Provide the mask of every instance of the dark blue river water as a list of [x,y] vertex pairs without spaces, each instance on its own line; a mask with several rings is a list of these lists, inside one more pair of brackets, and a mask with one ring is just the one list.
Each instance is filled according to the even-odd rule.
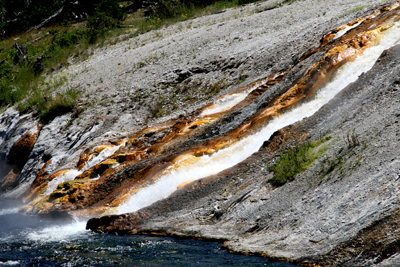
[[262,257],[231,254],[221,248],[221,242],[207,242],[195,240],[181,240],[163,237],[135,236],[119,236],[104,234],[97,234],[84,230],[85,222],[65,221],[48,221],[42,220],[37,216],[18,213],[16,206],[22,206],[14,201],[0,199],[0,266],[135,266],[262,266],[281,267],[298,266],[284,262],[270,262]]

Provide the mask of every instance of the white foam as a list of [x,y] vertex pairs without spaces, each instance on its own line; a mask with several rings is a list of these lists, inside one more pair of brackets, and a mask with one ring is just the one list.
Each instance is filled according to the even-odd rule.
[[161,241],[152,241],[140,242],[138,245],[141,247],[154,247],[166,244],[170,244],[175,243],[170,240],[165,240]]
[[73,239],[82,238],[90,232],[86,230],[86,221],[81,221],[77,220],[71,224],[55,226],[48,227],[43,229],[30,232],[27,235],[27,239],[37,242],[41,243],[54,242],[67,242]]
[[21,262],[17,261],[10,260],[5,262],[0,262],[0,265],[10,266],[19,265],[20,263]]
[[175,191],[180,184],[188,182],[215,174],[239,163],[258,151],[263,142],[268,139],[276,131],[282,128],[312,115],[320,108],[335,96],[339,92],[352,82],[356,81],[361,74],[371,69],[374,64],[383,51],[395,45],[400,39],[400,23],[396,23],[393,27],[386,31],[379,45],[367,49],[364,53],[355,60],[346,64],[339,69],[336,75],[331,82],[319,90],[315,97],[310,101],[299,106],[275,118],[266,125],[262,130],[255,134],[247,137],[227,148],[221,150],[211,155],[202,156],[200,160],[195,163],[188,166],[184,165],[175,170],[166,172],[160,179],[153,184],[140,190],[117,209],[119,213],[133,212],[151,204],[168,196]]
[[12,208],[4,209],[0,210],[0,216],[3,215],[15,214],[18,213],[20,208],[19,207],[17,208]]
[[361,24],[361,20],[360,22],[358,22],[351,26],[346,25],[343,29],[338,31],[335,35],[333,39],[334,40],[335,40],[339,38],[345,34],[352,29],[355,28]]
[[[232,94],[226,95],[220,98],[215,101],[213,106],[204,110],[199,116],[205,116],[221,112],[226,111],[230,109],[242,101],[254,90],[260,86],[264,85],[270,79],[265,79],[263,80],[258,82],[254,85],[248,89],[241,92]],[[272,78],[274,79],[283,74],[279,73]]]
[[209,108],[204,110],[200,115],[200,116],[204,116],[221,112],[225,111],[230,109],[240,102],[246,98],[249,93],[249,92],[245,91],[244,92],[228,95],[222,98],[216,100],[213,106]]

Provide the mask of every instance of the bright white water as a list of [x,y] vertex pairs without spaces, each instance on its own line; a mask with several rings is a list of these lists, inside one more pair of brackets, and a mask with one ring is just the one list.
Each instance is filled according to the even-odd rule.
[[13,208],[3,209],[0,210],[0,216],[5,215],[13,214],[18,213],[18,212],[20,208],[18,206],[17,208]]
[[231,109],[234,106],[246,98],[249,92],[248,91],[244,91],[242,92],[229,95],[228,95],[220,99],[217,99],[214,104],[213,107],[204,110],[199,116],[203,116],[213,114]]
[[254,90],[260,86],[265,84],[268,80],[269,79],[265,79],[261,81],[256,83],[255,85],[248,89],[241,92],[223,96],[215,101],[213,106],[204,110],[199,116],[205,116],[221,112],[226,111],[230,109],[242,101]]
[[209,156],[203,156],[200,160],[193,164],[181,166],[175,170],[168,172],[153,184],[143,189],[132,195],[128,201],[120,206],[118,210],[119,213],[124,213],[136,211],[168,196],[175,191],[180,184],[212,175],[222,171],[239,163],[250,156],[260,148],[264,141],[268,139],[274,132],[313,114],[349,84],[357,80],[362,73],[370,70],[383,51],[393,46],[400,41],[400,23],[397,23],[384,33],[379,44],[368,49],[364,53],[355,60],[346,64],[339,69],[335,77],[325,86],[319,89],[314,99],[299,106],[275,118],[266,125],[262,130],[255,134],[247,137],[227,148],[221,150]]
[[86,225],[86,221],[80,221],[76,218],[74,223],[63,225],[52,226],[45,228],[27,232],[26,236],[28,240],[42,243],[51,242],[67,242],[72,239],[76,239],[84,236],[88,234],[88,231],[85,230]]
[[20,262],[18,261],[8,261],[4,262],[0,262],[0,265],[9,266],[16,266],[20,264]]
[[[121,146],[112,146],[104,148],[97,156],[94,156],[88,160],[82,170],[71,169],[64,173],[56,177],[51,181],[48,184],[47,189],[45,193],[46,195],[50,194],[56,189],[58,185],[64,182],[71,181],[81,174],[86,170],[96,165],[109,157],[114,154],[117,150],[123,146],[124,145],[119,145]],[[97,177],[93,179],[97,179],[100,177]]]
[[358,22],[353,25],[351,26],[346,25],[345,28],[337,32],[333,39],[334,40],[338,39],[339,38],[352,29],[355,28],[361,24],[361,22]]

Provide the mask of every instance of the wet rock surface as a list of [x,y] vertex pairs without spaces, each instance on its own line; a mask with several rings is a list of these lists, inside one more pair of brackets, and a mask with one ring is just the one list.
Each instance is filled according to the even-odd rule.
[[[111,47],[100,49],[88,60],[59,73],[68,76],[68,85],[86,91],[78,104],[82,110],[77,119],[72,113],[56,118],[47,125],[39,125],[38,120],[30,115],[21,116],[11,108],[0,115],[0,132],[1,188],[4,197],[23,197],[29,204],[24,211],[55,216],[68,212],[85,217],[105,214],[122,203],[132,188],[153,183],[163,171],[187,155],[210,154],[224,146],[234,136],[247,134],[243,126],[255,130],[265,119],[253,120],[278,99],[284,111],[286,98],[278,98],[305,76],[300,98],[293,98],[293,104],[300,103],[319,81],[307,73],[335,71],[324,67],[333,57],[319,61],[333,46],[363,47],[369,41],[363,39],[330,41],[329,36],[338,32],[336,28],[378,9],[375,1],[338,1],[328,4],[310,0],[295,2],[291,5],[268,1],[185,22],[123,41]],[[86,227],[97,232],[125,234],[159,234],[225,241],[224,247],[233,252],[254,254],[306,264],[357,266],[375,265],[390,266],[398,257],[398,179],[400,175],[399,143],[400,46],[384,52],[371,70],[363,74],[314,115],[278,131],[257,152],[244,161],[220,173],[183,185],[172,195],[132,214],[113,215],[90,219]],[[311,142],[328,137],[333,137],[324,144],[324,154],[309,168],[284,186],[275,188],[267,181],[273,174],[267,170],[284,151],[300,143]],[[206,119],[199,117],[201,105],[209,104],[223,93],[233,92],[251,82],[281,75],[279,79],[271,78],[230,111]],[[74,170],[73,180],[63,180],[69,170]],[[143,127],[157,120],[158,126]],[[383,8],[382,12],[390,16],[394,13]],[[195,97],[187,102],[182,99],[189,95]],[[52,185],[56,190],[47,192]]]
[[[283,133],[278,133],[255,154],[251,158],[215,177],[197,181],[179,190],[172,196],[136,213],[89,220],[87,227],[97,232],[161,234],[179,236],[228,240],[223,244],[227,249],[237,252],[263,255],[276,259],[289,259],[295,262],[328,266],[363,266],[383,262],[397,252],[397,213],[399,206],[397,189],[400,172],[395,166],[398,159],[398,107],[399,103],[398,84],[400,45],[383,54],[372,70],[362,76],[360,80],[346,88],[342,93],[313,116],[284,129]],[[285,146],[291,146],[305,137],[309,140],[318,139],[321,134],[334,137],[328,142],[325,158],[335,160],[340,156],[345,158],[345,162],[328,173],[323,172],[324,158],[320,160],[304,173],[300,174],[295,181],[278,188],[271,187],[267,182],[266,163],[272,161],[282,150],[270,153],[276,142],[286,138]],[[354,129],[361,144],[352,147],[345,139],[350,129]],[[384,135],[384,140],[378,137]]]

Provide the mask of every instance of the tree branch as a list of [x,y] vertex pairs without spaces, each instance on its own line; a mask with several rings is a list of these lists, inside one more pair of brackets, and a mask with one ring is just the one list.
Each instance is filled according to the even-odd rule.
[[33,31],[31,30],[36,30],[42,27],[52,20],[60,14],[61,14],[64,8],[64,4],[56,13],[50,16],[50,17],[45,20],[40,24],[36,26],[31,28],[31,29],[26,32],[27,33]]

